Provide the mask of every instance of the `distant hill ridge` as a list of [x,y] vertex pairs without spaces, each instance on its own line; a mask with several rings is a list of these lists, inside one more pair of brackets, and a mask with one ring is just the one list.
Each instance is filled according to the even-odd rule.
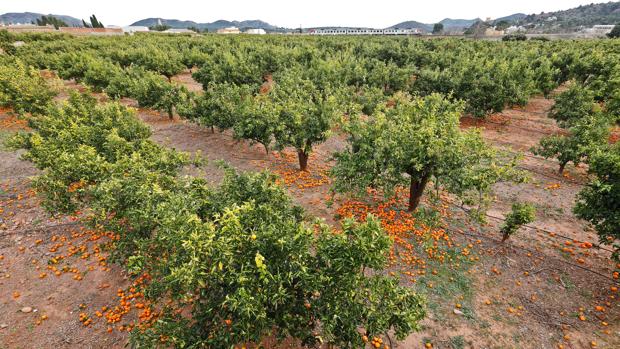
[[52,16],[57,18],[65,22],[70,26],[83,26],[82,20],[69,16],[65,15],[45,14],[29,12],[24,12],[20,13],[7,13],[0,15],[0,23],[9,24],[29,24],[35,22],[43,16]]
[[611,2],[585,5],[580,6],[566,10],[537,14],[528,15],[521,19],[521,24],[536,24],[548,28],[556,27],[565,29],[570,28],[574,28],[582,26],[589,27],[599,24],[620,24],[620,1]]
[[200,23],[192,21],[185,21],[173,19],[153,18],[148,18],[133,23],[132,26],[144,26],[151,27],[160,23],[171,27],[172,28],[182,28],[195,27],[202,30],[207,29],[210,31],[233,26],[240,28],[252,28],[263,29],[267,31],[284,31],[285,28],[275,26],[261,20],[251,20],[237,21],[219,20],[209,23]]

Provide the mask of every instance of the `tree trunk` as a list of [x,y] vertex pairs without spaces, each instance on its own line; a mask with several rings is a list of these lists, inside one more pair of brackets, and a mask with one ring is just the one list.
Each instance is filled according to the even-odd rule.
[[408,211],[414,211],[417,207],[423,194],[425,188],[430,177],[430,175],[425,175],[420,178],[411,177],[410,192],[409,204]]
[[168,109],[168,115],[170,120],[173,120],[174,119],[174,115],[173,108],[171,105]]
[[564,163],[560,163],[559,172],[560,175],[563,175],[564,170],[567,163],[565,161]]
[[307,170],[308,156],[303,150],[298,150],[298,156],[300,169],[301,171],[305,171]]
[[502,238],[501,243],[504,243],[510,236],[510,234],[506,232],[507,233],[504,233]]

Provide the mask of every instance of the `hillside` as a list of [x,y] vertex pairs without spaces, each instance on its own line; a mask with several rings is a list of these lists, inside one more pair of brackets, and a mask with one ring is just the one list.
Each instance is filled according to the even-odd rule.
[[[533,32],[559,32],[574,31],[586,27],[590,27],[597,24],[615,24],[620,23],[620,1],[613,2],[585,5],[566,10],[544,13],[527,15],[523,13],[518,13],[498,18],[492,21],[493,24],[503,21],[528,27]],[[445,30],[450,30],[454,31],[463,30],[480,20],[479,18],[475,19],[453,19],[447,18],[439,22],[443,24]],[[399,23],[388,28],[403,28],[408,29],[417,28],[427,31],[432,31],[433,24],[423,23],[411,20]]]
[[[450,31],[451,30],[457,31],[462,30],[470,26],[474,23],[480,19],[454,19],[446,18],[439,22],[444,25],[444,30]],[[396,28],[405,29],[420,29],[427,32],[431,32],[433,29],[434,23],[424,23],[416,21],[406,21],[394,25],[387,28],[388,29]]]
[[548,31],[564,31],[582,27],[589,27],[599,24],[615,24],[620,23],[620,1],[613,2],[585,5],[566,10],[537,14],[532,14],[524,17],[520,22],[520,24],[529,26]]
[[447,30],[460,30],[466,28],[470,26],[474,23],[480,20],[479,18],[473,19],[454,19],[446,18],[439,22],[440,23],[444,25],[444,29]]
[[385,29],[391,29],[395,28],[404,29],[420,29],[424,31],[432,31],[433,26],[432,24],[428,24],[415,21],[406,21],[394,25],[387,28]]
[[[22,13],[7,13],[0,15],[0,23],[9,24],[29,24],[41,18],[45,14],[28,12],[24,12]],[[62,15],[49,14],[48,16],[53,16],[57,18],[62,20],[70,26],[82,26],[82,20],[70,16]]]
[[133,26],[146,26],[150,27],[158,24],[159,23],[170,26],[172,28],[182,28],[195,27],[202,30],[206,29],[212,31],[223,28],[233,26],[243,29],[246,28],[259,28],[273,32],[283,31],[286,29],[275,26],[263,21],[259,20],[232,21],[220,20],[209,23],[200,23],[192,21],[185,21],[173,19],[153,18],[146,18],[130,24]]
[[506,21],[512,23],[517,23],[527,17],[527,15],[523,13],[518,13],[498,18],[493,21],[494,23],[498,23],[504,21]]

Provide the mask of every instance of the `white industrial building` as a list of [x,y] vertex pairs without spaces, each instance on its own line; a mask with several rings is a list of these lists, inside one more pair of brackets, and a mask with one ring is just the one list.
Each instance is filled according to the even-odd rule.
[[122,27],[122,29],[124,33],[133,34],[137,32],[148,32],[150,31],[148,27],[146,26],[124,26],[126,27]]
[[421,30],[417,28],[411,29],[353,29],[336,28],[332,29],[310,29],[308,33],[311,35],[418,35],[423,34]]
[[604,36],[612,31],[615,26],[616,25],[595,25],[591,28],[586,28],[581,32],[585,34],[589,37],[597,37]]
[[504,30],[505,34],[511,34],[523,32],[524,34],[527,30],[525,27],[521,26],[515,26],[513,25]]
[[192,30],[188,29],[180,28],[171,28],[164,31],[163,32],[163,33],[172,34],[196,34],[196,32]]
[[260,28],[256,29],[247,29],[245,32],[245,34],[261,35],[265,35],[266,33],[266,31],[264,29]]

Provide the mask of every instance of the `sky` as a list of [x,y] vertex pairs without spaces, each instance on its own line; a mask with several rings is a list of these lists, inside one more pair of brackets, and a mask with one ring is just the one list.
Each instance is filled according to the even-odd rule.
[[244,20],[259,19],[274,25],[292,28],[326,26],[340,26],[384,28],[404,21],[413,20],[426,23],[435,23],[447,17],[465,19],[478,18],[496,18],[520,12],[528,14],[554,11],[591,3],[597,0],[489,0],[454,0],[450,1],[432,0],[309,0],[301,1],[247,0],[192,1],[188,0],[109,0],[99,1],[77,0],[0,0],[0,14],[8,12],[35,12],[49,14],[69,15],[81,19],[87,19],[93,12],[104,25],[128,25],[143,18],[156,17],[168,19],[191,20],[198,22],[210,22],[221,19],[230,20]]

